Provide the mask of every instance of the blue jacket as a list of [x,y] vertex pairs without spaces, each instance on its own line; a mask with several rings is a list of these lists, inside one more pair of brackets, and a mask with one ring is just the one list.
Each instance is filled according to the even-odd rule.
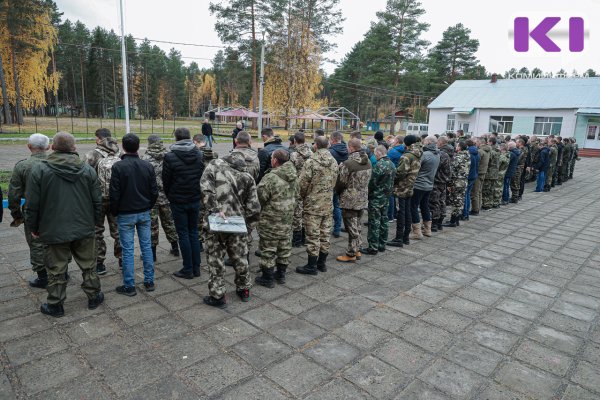
[[547,147],[543,147],[540,152],[539,154],[539,158],[537,164],[536,163],[535,168],[539,171],[547,172],[550,164],[550,155],[549,157],[550,149]]
[[329,150],[331,154],[337,162],[339,164],[340,164],[348,159],[348,149],[346,144],[344,143],[337,143],[330,146]]
[[388,155],[389,159],[392,161],[396,168],[397,166],[398,168],[398,164],[401,157],[404,153],[405,149],[405,145],[403,144],[399,144],[401,145],[396,146],[389,150]]
[[509,151],[510,157],[510,159],[505,178],[511,178],[515,175],[518,163],[519,158],[521,154],[521,150],[515,148]]
[[377,163],[377,161],[376,157],[374,153],[372,153],[368,156],[372,167],[373,169]]
[[470,168],[468,177],[468,181],[473,181],[478,178],[478,173],[480,160],[480,156],[478,150],[476,146],[470,146],[468,149],[470,156]]

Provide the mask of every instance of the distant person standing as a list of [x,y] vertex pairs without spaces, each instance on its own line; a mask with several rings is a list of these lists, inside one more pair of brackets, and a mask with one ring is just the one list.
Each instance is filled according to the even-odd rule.
[[121,257],[122,253],[116,219],[111,215],[109,207],[109,190],[111,169],[113,164],[119,161],[119,149],[117,141],[113,138],[109,129],[105,128],[101,128],[95,132],[96,140],[96,148],[85,155],[85,161],[97,172],[102,194],[102,217],[101,221],[96,228],[96,241],[97,271],[98,275],[102,275],[106,273],[106,267],[104,263],[106,256],[106,243],[104,239],[104,232],[105,228],[104,224],[105,218],[108,222],[110,234],[114,241],[114,255],[119,261],[119,267],[122,263]]
[[136,292],[134,276],[134,257],[135,231],[137,231],[143,261],[144,285],[147,292],[154,291],[154,260],[151,239],[151,212],[158,197],[158,189],[154,167],[148,162],[139,158],[138,153],[140,142],[139,137],[134,134],[126,134],[121,140],[125,154],[121,155],[122,161],[113,165],[110,187],[110,205],[111,213],[117,218],[123,253],[123,285],[116,288],[116,293],[128,296],[135,296]]
[[164,158],[162,174],[163,186],[166,195],[169,201],[179,240],[179,246],[183,264],[182,269],[173,273],[177,278],[192,279],[200,276],[200,244],[198,232],[198,221],[200,209],[200,179],[204,170],[203,156],[192,140],[188,128],[177,128],[174,133],[176,141],[170,148],[171,152],[167,153]]
[[207,142],[207,146],[212,149],[213,143],[213,132],[211,124],[210,124],[208,119],[205,119],[203,123],[201,128],[201,132],[205,137]]
[[232,139],[233,147],[234,149],[236,145],[235,140],[237,138],[237,134],[242,131],[244,130],[244,124],[242,121],[238,121],[236,124],[236,126],[233,130],[232,135]]
[[104,296],[101,290],[101,284],[95,269],[95,227],[101,222],[102,212],[102,198],[95,171],[80,159],[76,152],[74,136],[60,131],[54,137],[52,146],[53,152],[46,160],[35,164],[32,168],[27,181],[26,197],[28,206],[25,211],[25,223],[32,236],[48,246],[51,263],[48,268],[47,303],[41,304],[41,313],[56,317],[64,316],[63,304],[66,299],[67,273],[69,259],[72,255],[82,272],[82,288],[88,298],[88,309],[95,309],[103,302]]
[[[31,153],[30,157],[17,163],[14,168],[11,176],[8,193],[8,204],[13,220],[12,227],[19,227],[24,221],[24,217],[26,205],[21,206],[21,199],[25,197],[27,179],[33,166],[38,163],[47,158],[46,152],[49,148],[49,137],[36,133],[29,137],[27,146]],[[29,286],[37,288],[46,288],[48,281],[48,277],[46,269],[48,263],[47,246],[42,243],[39,239],[34,239],[28,229],[27,224],[25,224],[25,236],[29,249],[32,268],[37,277],[29,281]]]

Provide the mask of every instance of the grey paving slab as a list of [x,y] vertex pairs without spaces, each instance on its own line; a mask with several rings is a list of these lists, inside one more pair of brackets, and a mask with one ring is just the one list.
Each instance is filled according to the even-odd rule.
[[220,345],[226,347],[233,345],[249,337],[259,333],[259,330],[255,328],[251,325],[237,317],[234,317],[214,325],[205,330],[206,335]]
[[195,364],[182,370],[181,375],[192,383],[205,394],[211,396],[215,395],[227,388],[252,375],[252,369],[247,365],[228,355],[221,354]]
[[282,362],[274,365],[266,371],[266,376],[277,383],[295,396],[300,396],[317,386],[330,376],[326,369],[311,361],[301,354],[296,354]]
[[469,341],[461,341],[453,346],[445,353],[444,357],[449,360],[481,375],[490,376],[497,366],[504,359],[503,355],[494,351],[481,346],[475,342]]
[[17,366],[46,356],[67,349],[69,346],[68,341],[62,338],[58,332],[51,331],[47,331],[32,335],[21,340],[15,341],[10,343],[6,346],[5,351],[11,366]]
[[252,399],[263,399],[284,400],[288,398],[277,388],[270,382],[263,378],[253,378],[247,382],[219,396],[220,399],[227,400],[237,400],[241,398]]
[[160,355],[171,364],[176,371],[194,364],[205,359],[218,354],[217,346],[206,337],[203,333],[196,332],[192,332],[181,336],[161,341],[153,345],[153,349],[157,350]]
[[312,392],[304,399],[309,400],[319,400],[323,399],[342,400],[351,399],[364,400],[370,397],[355,385],[343,379],[335,379]]
[[437,352],[443,349],[452,339],[452,334],[449,332],[425,322],[419,320],[415,320],[404,328],[399,334],[399,336],[406,340],[431,352]]
[[420,380],[416,379],[401,392],[395,399],[400,400],[445,400],[450,399],[450,397],[439,391],[432,386]]
[[367,356],[347,370],[343,374],[346,379],[358,386],[376,398],[387,398],[398,392],[398,388],[410,382],[408,376],[391,366],[372,356]]
[[429,364],[430,361],[434,359],[432,355],[418,347],[410,343],[398,338],[392,338],[381,346],[379,348],[374,354],[378,358],[392,365],[401,371],[408,374],[415,374]]
[[589,363],[590,362],[580,361],[571,379],[574,382],[579,384],[585,388],[596,392],[600,392],[600,373],[597,366]]
[[498,372],[495,379],[500,383],[510,388],[528,395],[532,398],[537,399],[550,399],[558,389],[560,385],[560,379],[546,372],[532,368],[516,361],[512,361],[505,364]]
[[516,350],[513,355],[513,357],[537,367],[541,369],[552,373],[558,376],[564,376],[567,372],[572,362],[572,358],[566,354],[540,344],[529,340],[524,340]]
[[78,359],[74,354],[66,352],[58,353],[37,361],[25,364],[16,369],[16,374],[22,383],[27,394],[32,395],[39,392],[67,382],[89,371]]
[[343,326],[333,331],[338,336],[343,339],[348,343],[361,349],[367,350],[371,349],[392,336],[390,333],[382,329],[363,320],[353,320]]
[[466,331],[462,336],[468,341],[472,341],[496,351],[504,354],[508,354],[519,339],[519,336],[491,325],[481,323],[477,323]]
[[467,369],[455,364],[442,359],[437,361],[428,368],[420,375],[420,379],[452,397],[464,399],[469,397],[480,387],[484,384],[485,378]]

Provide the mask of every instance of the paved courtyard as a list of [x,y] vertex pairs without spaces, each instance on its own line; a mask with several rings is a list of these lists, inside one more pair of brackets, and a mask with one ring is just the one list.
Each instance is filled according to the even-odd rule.
[[[600,233],[600,159],[585,159],[577,164],[575,179],[547,194],[532,193],[529,185],[523,202],[480,214],[456,229],[448,228],[434,237],[345,266],[331,259],[328,272],[313,278],[290,273],[286,284],[271,290],[255,286],[250,303],[241,303],[236,296],[229,296],[229,309],[217,311],[200,303],[207,290],[204,257],[202,277],[191,281],[173,278],[171,273],[179,268],[180,260],[169,255],[163,239],[156,269],[156,292],[148,293],[138,286],[138,296],[131,298],[117,295],[114,290],[121,280],[114,257],[108,259],[109,274],[101,278],[107,301],[95,311],[88,311],[76,266],[72,264],[65,318],[54,319],[38,313],[46,292],[26,286],[31,274],[23,231],[0,224],[0,399],[9,399],[313,399],[600,399],[600,255],[598,249]],[[295,249],[292,266],[301,265],[306,259],[304,249]],[[333,245],[332,254],[342,254],[347,236],[343,235]],[[233,290],[233,271],[227,277],[230,294]],[[258,260],[252,257],[252,268],[255,272]]]

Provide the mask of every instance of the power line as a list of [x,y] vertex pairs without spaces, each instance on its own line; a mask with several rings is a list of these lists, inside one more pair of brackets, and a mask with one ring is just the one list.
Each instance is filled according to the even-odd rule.
[[426,95],[433,92],[420,92],[422,93],[414,92],[405,92],[376,86],[361,84],[354,82],[346,81],[341,79],[328,77],[327,80],[337,81],[353,85],[365,87],[381,91],[390,92],[397,95],[424,96],[428,96]]
[[211,45],[192,43],[177,42],[160,40],[150,39],[146,38],[142,39],[143,38],[137,38],[133,37],[134,40],[148,41],[158,43],[168,44],[179,45],[196,47],[215,48],[225,48],[228,46],[218,45]]

